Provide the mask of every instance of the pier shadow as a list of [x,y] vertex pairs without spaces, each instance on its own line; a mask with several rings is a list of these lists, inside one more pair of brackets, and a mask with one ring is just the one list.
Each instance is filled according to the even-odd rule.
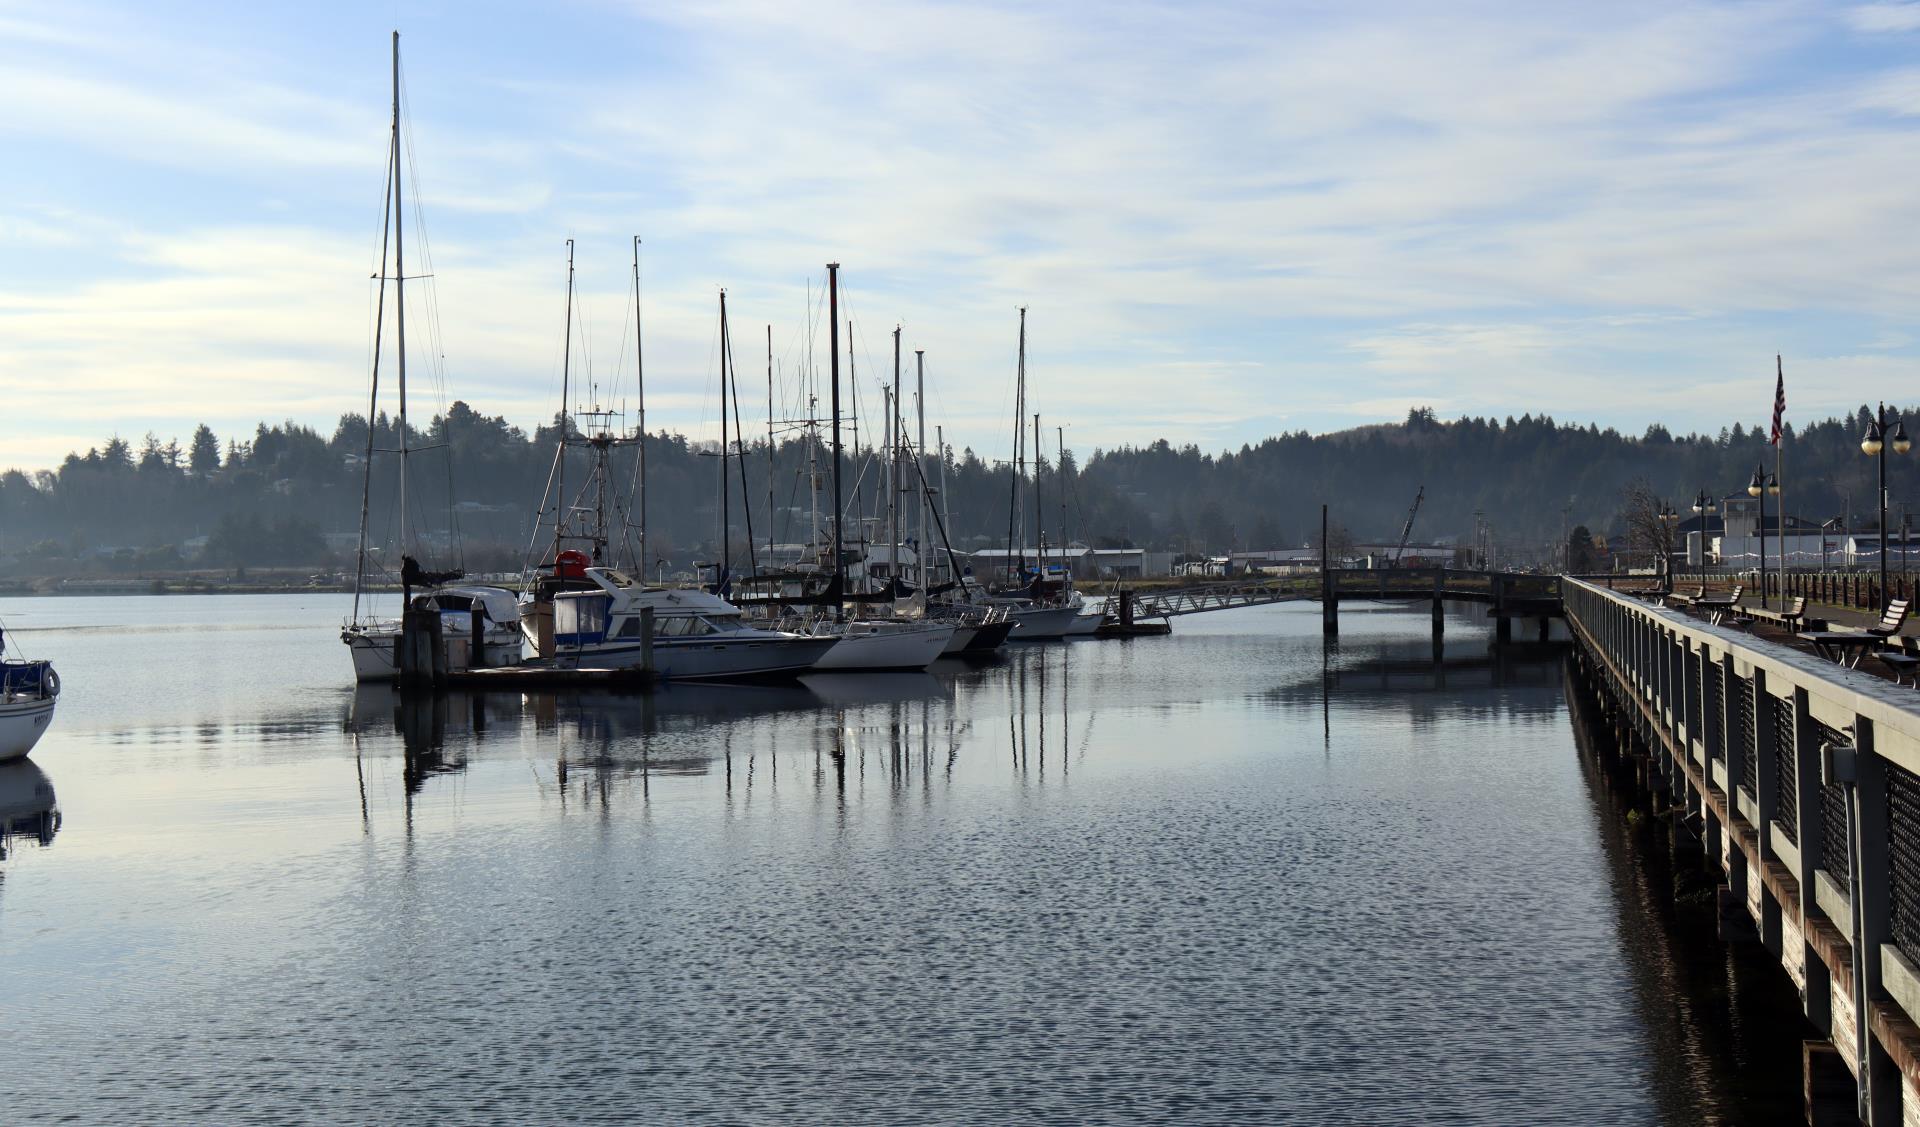
[[1676,889],[1713,878],[1699,844],[1654,812],[1655,802],[1638,786],[1610,732],[1600,721],[1601,704],[1568,661],[1563,670],[1567,707],[1618,920],[1618,937],[1640,1021],[1649,1084],[1666,1124],[1803,1125],[1801,1042],[1818,1035],[1802,1014],[1798,992],[1777,960],[1759,943],[1722,941],[1713,897],[1676,900]]

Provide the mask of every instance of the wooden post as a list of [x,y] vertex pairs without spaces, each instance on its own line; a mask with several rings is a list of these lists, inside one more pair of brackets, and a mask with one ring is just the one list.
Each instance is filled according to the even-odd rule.
[[1443,569],[1434,576],[1433,585],[1431,613],[1432,621],[1432,633],[1435,639],[1443,638],[1444,631],[1444,607],[1443,598],[1445,573]]
[[1338,637],[1337,597],[1332,579],[1330,548],[1328,536],[1329,524],[1328,505],[1322,505],[1322,587],[1323,637]]
[[482,668],[488,664],[485,649],[485,612],[481,606],[476,605],[470,611],[470,644],[467,668],[472,669]]

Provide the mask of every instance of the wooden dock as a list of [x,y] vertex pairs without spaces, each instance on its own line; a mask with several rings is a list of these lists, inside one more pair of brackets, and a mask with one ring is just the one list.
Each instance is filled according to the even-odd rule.
[[585,687],[622,690],[637,690],[651,687],[657,681],[654,672],[642,667],[604,668],[528,664],[515,666],[449,671],[445,674],[445,685],[451,688],[512,691]]

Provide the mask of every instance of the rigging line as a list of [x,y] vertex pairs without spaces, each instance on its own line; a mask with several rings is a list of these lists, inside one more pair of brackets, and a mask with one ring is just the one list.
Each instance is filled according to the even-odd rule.
[[753,528],[751,516],[751,500],[747,479],[747,456],[748,446],[740,420],[736,359],[731,345],[729,328],[729,340],[725,355],[728,370],[725,374],[733,399],[734,429],[739,448],[740,489],[742,500],[742,510],[745,526],[750,577],[757,577],[757,565],[755,561]]

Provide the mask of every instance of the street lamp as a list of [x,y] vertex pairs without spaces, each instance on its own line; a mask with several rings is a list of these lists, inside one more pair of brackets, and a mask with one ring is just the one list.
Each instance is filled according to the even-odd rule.
[[1881,402],[1860,444],[1864,453],[1876,459],[1879,491],[1879,564],[1880,598],[1883,602],[1887,599],[1888,581],[1887,548],[1887,520],[1888,498],[1886,482],[1886,450],[1890,445],[1894,453],[1904,455],[1910,451],[1912,445],[1904,429],[1904,422],[1896,415],[1892,431],[1888,433],[1885,404]]
[[1656,512],[1656,517],[1662,530],[1661,542],[1656,546],[1660,556],[1660,573],[1664,577],[1666,589],[1671,590],[1672,577],[1671,558],[1673,554],[1672,545],[1672,531],[1679,518],[1679,514],[1666,499],[1661,499]]
[[1703,568],[1706,562],[1707,527],[1705,518],[1717,514],[1718,508],[1715,498],[1703,488],[1697,492],[1692,508],[1694,513],[1702,518],[1699,531],[1702,549],[1701,560]]
[[[1765,473],[1763,464],[1757,464],[1755,472],[1748,485],[1748,495],[1760,499],[1758,526],[1759,540],[1759,568],[1758,575],[1761,605],[1763,609],[1768,606],[1765,523],[1767,506],[1766,495],[1779,496],[1780,488],[1777,476]],[[1784,519],[1782,519],[1782,559],[1784,562]]]

